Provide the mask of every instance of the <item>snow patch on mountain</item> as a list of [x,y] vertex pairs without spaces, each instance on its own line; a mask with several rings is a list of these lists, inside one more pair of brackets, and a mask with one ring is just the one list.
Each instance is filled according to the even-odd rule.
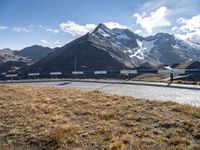
[[116,38],[119,39],[131,39],[125,34],[120,34],[122,35],[117,35]]
[[130,55],[131,58],[136,57],[139,59],[144,59],[144,49],[142,48],[138,48],[136,52],[134,54]]
[[97,32],[103,36],[105,37],[109,37],[110,35],[106,33],[106,32],[101,29],[100,28]]
[[143,44],[144,51],[145,49],[147,52],[151,52],[150,51],[154,46],[154,44],[155,40],[151,41],[144,41],[142,42]]
[[135,49],[134,48],[135,53],[129,56],[132,57],[130,58],[137,57],[139,59],[145,59],[145,56],[147,56],[152,48],[154,47],[154,42],[156,41],[150,41],[142,40],[144,41],[136,40],[139,47]]
[[142,48],[143,47],[143,43],[139,40],[137,39],[136,41],[139,47]]

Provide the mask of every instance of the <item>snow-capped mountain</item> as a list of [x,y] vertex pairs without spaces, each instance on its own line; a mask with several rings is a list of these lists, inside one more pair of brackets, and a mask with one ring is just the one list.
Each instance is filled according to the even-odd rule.
[[131,59],[132,57],[132,60],[137,60],[135,64],[137,66],[147,62],[152,65],[155,66],[163,64],[168,64],[170,65],[176,63],[180,63],[184,62],[188,60],[199,60],[200,54],[200,45],[186,41],[183,40],[178,38],[173,35],[166,33],[159,33],[153,36],[143,37],[138,35],[127,29],[108,29],[105,25],[101,24],[94,30],[95,31],[91,34],[93,35],[97,38],[103,43],[110,43],[112,46],[117,47],[123,51],[124,53],[128,54]]
[[198,60],[200,56],[200,46],[196,44],[182,40],[174,36],[167,33],[159,33],[153,36],[143,37],[134,33],[127,29],[111,29],[107,28],[104,24],[99,24],[94,31],[76,39],[73,41],[60,48],[58,48],[54,51],[28,68],[26,69],[29,71],[69,71],[74,70],[74,65],[76,64],[76,70],[84,70],[82,69],[90,70],[114,70],[118,69],[131,68],[143,66],[157,66],[165,64],[171,65],[173,64],[182,63],[188,60]]

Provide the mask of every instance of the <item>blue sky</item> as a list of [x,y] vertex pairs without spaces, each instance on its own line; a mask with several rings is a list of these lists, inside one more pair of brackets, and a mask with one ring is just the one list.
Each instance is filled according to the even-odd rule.
[[145,36],[155,34],[158,32],[167,32],[172,33],[181,38],[198,42],[200,39],[200,0],[72,0],[0,0],[0,49],[9,47],[14,50],[18,50],[35,44],[52,47],[61,46],[78,37],[88,32],[92,32],[98,23],[104,23],[110,28],[127,28],[141,35]]

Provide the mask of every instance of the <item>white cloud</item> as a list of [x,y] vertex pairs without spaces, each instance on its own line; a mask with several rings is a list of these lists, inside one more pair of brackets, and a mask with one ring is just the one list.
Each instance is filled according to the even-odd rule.
[[48,45],[49,43],[45,40],[40,40],[43,44]]
[[178,29],[178,27],[177,26],[173,26],[172,29],[172,31],[177,31]]
[[22,31],[21,28],[15,27],[13,27],[13,31],[17,32],[21,32]]
[[182,18],[177,19],[177,23],[181,26],[177,27],[176,26],[172,28],[172,32],[173,31],[177,32],[176,36],[177,34],[180,38],[181,36],[192,41],[199,42],[200,40],[200,14],[196,16],[192,16],[194,17],[188,19]]
[[57,33],[61,32],[60,31],[59,29],[54,29],[48,26],[41,25],[37,25],[37,28],[41,29],[39,30],[44,30],[48,32]]
[[28,28],[22,27],[13,27],[13,29],[12,27],[13,31],[18,32],[32,32],[32,30]]
[[111,29],[118,28],[123,29],[127,29],[128,27],[124,25],[122,25],[116,22],[108,22],[103,24],[107,26],[107,27]]
[[174,34],[175,36],[181,39],[186,40],[187,40],[187,36],[182,34]]
[[[72,21],[69,21],[65,23],[64,22],[60,24],[60,27],[63,32],[68,33],[74,36],[81,36],[87,33],[87,32],[91,32],[95,29],[97,25],[93,24],[89,24],[83,25],[78,24]],[[111,29],[116,28],[127,29],[128,27],[124,25],[122,25],[116,22],[106,22],[102,24],[106,25],[106,26]]]
[[0,26],[0,30],[4,30],[9,28],[6,26]]
[[198,0],[145,0],[145,2],[141,4],[140,10],[144,11],[149,12],[153,11],[163,6],[164,6],[170,9],[170,11],[168,15],[169,18],[173,18],[179,16],[185,16],[194,14],[194,12],[198,12],[199,11],[199,7],[200,1]]
[[186,32],[195,32],[200,30],[200,14],[196,16],[193,16],[193,17],[189,19],[181,18],[178,19],[177,22],[182,25],[180,28],[181,31]]
[[[163,6],[166,6],[171,8],[171,5],[174,5],[168,1],[170,0],[149,0],[144,3],[143,4],[141,8],[141,10],[148,11],[148,12],[153,11]],[[179,0],[171,0],[177,3],[175,4],[178,5],[177,1],[181,1]]]
[[36,26],[41,29],[46,29],[48,27],[41,25]]
[[[60,42],[58,41],[54,41],[53,44],[52,48],[59,47],[65,46]],[[65,44],[66,44],[66,43],[65,42]]]
[[55,33],[59,33],[60,31],[57,29],[47,28],[46,31]]
[[96,26],[95,24],[91,24],[81,25],[74,23],[76,22],[69,21],[65,23],[64,22],[60,24],[60,26],[61,30],[74,36],[81,36],[87,33],[88,32],[90,32],[94,30]]
[[54,44],[60,44],[60,42],[58,41],[54,41]]
[[142,30],[140,29],[138,29],[133,32],[137,34],[143,33],[142,32]]
[[165,7],[161,7],[159,8],[155,11],[150,13],[150,15],[147,15],[146,11],[145,13],[144,11],[142,15],[141,15],[137,13],[136,13],[133,15],[136,19],[136,23],[138,24],[143,28],[144,28],[146,32],[150,34],[151,33],[153,33],[153,30],[156,28],[164,27],[169,26],[171,25],[170,20],[169,22],[166,18],[167,13],[168,15],[169,10]]

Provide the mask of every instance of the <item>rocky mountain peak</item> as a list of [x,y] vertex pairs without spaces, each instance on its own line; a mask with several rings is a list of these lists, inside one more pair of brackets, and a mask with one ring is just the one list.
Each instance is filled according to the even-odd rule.
[[98,24],[98,25],[93,32],[94,33],[98,31],[99,30],[109,30],[109,28],[105,25],[102,23]]

